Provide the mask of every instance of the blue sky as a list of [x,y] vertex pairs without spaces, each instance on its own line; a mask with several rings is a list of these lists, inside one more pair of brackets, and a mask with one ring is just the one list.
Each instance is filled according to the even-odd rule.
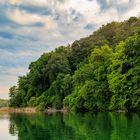
[[8,98],[8,90],[10,86],[17,84],[18,76],[22,76],[28,72],[28,66],[30,62],[34,61],[44,52],[48,52],[61,45],[65,45],[90,34],[97,29],[102,25],[112,21],[122,21],[129,18],[131,16],[139,16],[140,10],[140,0],[1,0],[0,3],[0,98]]

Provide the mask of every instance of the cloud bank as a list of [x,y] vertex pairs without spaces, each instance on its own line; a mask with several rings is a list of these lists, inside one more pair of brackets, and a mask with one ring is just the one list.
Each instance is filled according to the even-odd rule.
[[87,36],[103,24],[113,21],[121,21],[127,19],[131,16],[138,16],[140,11],[139,9],[140,5],[140,0],[77,0],[4,0],[0,2],[0,58],[0,98],[8,98],[8,88],[17,82],[18,76],[26,74],[28,70],[28,66],[30,62],[35,60],[44,52],[50,51],[57,47],[61,45],[66,45],[70,43],[79,38]]

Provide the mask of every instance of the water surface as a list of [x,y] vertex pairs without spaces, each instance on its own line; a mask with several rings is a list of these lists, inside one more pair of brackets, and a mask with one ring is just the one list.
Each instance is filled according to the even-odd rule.
[[60,113],[57,113],[53,114],[10,114],[8,115],[4,114],[0,114],[0,140],[140,140],[140,114],[138,113],[134,113],[130,114],[126,113],[101,113],[93,114],[89,113],[85,114],[74,114],[70,113],[66,114]]

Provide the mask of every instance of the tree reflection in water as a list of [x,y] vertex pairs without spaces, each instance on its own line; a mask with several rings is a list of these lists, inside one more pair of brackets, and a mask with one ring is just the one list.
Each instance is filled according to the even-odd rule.
[[60,113],[56,113],[54,114],[11,114],[10,117],[10,123],[9,132],[14,135],[14,134],[18,132],[18,139],[21,140],[98,140],[130,140],[134,139],[136,140],[140,140],[140,114],[132,113],[134,114],[122,113],[101,113],[93,114],[89,113],[85,114],[72,114],[70,113],[66,114]]

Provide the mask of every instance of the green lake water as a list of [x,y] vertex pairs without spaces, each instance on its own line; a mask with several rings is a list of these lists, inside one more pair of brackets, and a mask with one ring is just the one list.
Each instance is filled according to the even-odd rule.
[[0,114],[0,140],[140,140],[140,113],[101,113],[93,114],[89,113],[85,114],[74,114],[70,113],[66,114],[60,113],[57,113],[53,114],[8,114],[10,115],[4,114]]

